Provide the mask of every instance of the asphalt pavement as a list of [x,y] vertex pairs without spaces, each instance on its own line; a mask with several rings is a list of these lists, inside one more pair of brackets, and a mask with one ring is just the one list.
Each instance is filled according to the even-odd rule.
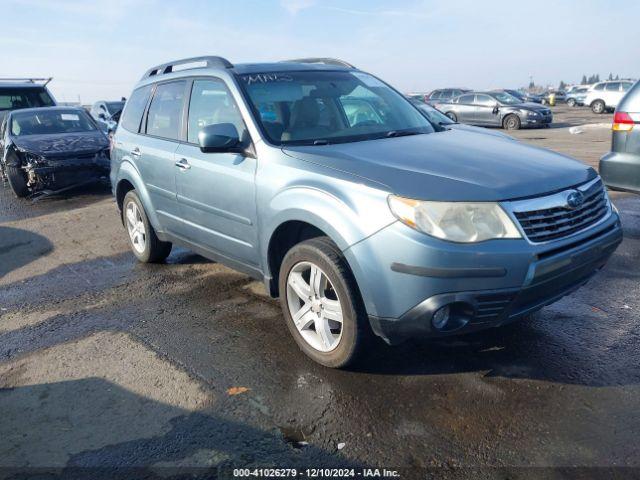
[[[107,189],[84,190],[33,202],[13,198],[7,186],[0,189],[0,477],[13,475],[11,468],[57,468],[59,473],[86,472],[86,478],[131,476],[134,468],[138,478],[170,478],[183,468],[228,466],[317,467],[322,466],[403,468],[403,472],[433,472],[455,476],[458,467],[502,467],[477,471],[476,477],[523,478],[523,467],[640,467],[640,369],[640,197],[617,194],[613,196],[624,222],[624,241],[604,270],[580,290],[544,310],[535,319],[484,332],[436,341],[415,341],[392,348],[379,343],[356,369],[345,371],[325,369],[302,356],[289,334],[276,301],[268,299],[260,282],[184,250],[176,249],[164,265],[139,265],[130,254],[117,209]],[[555,108],[557,124],[554,128],[514,132],[523,141],[569,154],[593,165],[609,147],[610,129],[611,117],[563,106]],[[570,133],[571,127],[587,124],[581,133]],[[549,478],[561,473],[544,470]]]

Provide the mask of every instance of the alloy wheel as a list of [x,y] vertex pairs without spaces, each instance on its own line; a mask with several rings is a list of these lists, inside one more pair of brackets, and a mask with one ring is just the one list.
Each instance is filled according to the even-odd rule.
[[127,230],[131,240],[131,244],[137,253],[141,254],[145,251],[147,238],[146,230],[139,208],[135,202],[132,201],[127,204],[125,212]]
[[316,265],[307,261],[296,264],[290,271],[287,278],[287,303],[292,320],[302,338],[313,348],[322,352],[330,352],[338,346],[342,337],[343,327],[343,313],[341,304],[333,285],[325,273]]

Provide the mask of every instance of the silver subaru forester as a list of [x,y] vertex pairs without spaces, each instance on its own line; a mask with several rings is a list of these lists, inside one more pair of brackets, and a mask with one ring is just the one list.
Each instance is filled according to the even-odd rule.
[[269,294],[280,298],[287,326],[301,349],[318,363],[339,368],[355,360],[375,335],[392,344],[411,337],[449,335],[498,326],[526,316],[581,286],[603,266],[622,239],[621,223],[595,170],[559,154],[495,136],[433,124],[399,92],[377,78],[337,59],[310,59],[264,64],[234,65],[221,57],[200,57],[155,66],[146,73],[129,98],[113,141],[111,182],[133,252],[143,262],[162,262],[176,243],[264,281]]

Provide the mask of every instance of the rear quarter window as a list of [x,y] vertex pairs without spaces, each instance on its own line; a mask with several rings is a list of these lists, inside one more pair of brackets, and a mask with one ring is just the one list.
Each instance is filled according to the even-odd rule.
[[143,114],[153,85],[148,85],[134,90],[130,98],[126,103],[122,116],[120,125],[127,130],[138,134]]

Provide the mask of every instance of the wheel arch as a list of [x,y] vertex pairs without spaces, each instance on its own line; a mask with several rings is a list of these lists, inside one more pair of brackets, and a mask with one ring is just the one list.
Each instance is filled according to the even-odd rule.
[[[273,197],[260,215],[267,220],[262,224],[260,237],[261,253],[265,283],[271,295],[277,296],[277,286],[280,263],[287,251],[295,244],[294,240],[303,241],[314,236],[325,236],[332,240],[343,253],[351,246],[396,221],[388,209],[380,210],[380,204],[386,205],[387,193],[359,184],[348,183],[349,189],[340,189],[339,184],[321,185],[307,183],[285,188]],[[347,262],[353,272],[353,267]]]
[[137,195],[145,210],[148,220],[156,231],[159,231],[160,224],[152,203],[147,189],[139,173],[131,163],[125,161],[120,165],[114,190],[116,202],[119,209],[121,212],[125,195],[131,190],[135,190]]

